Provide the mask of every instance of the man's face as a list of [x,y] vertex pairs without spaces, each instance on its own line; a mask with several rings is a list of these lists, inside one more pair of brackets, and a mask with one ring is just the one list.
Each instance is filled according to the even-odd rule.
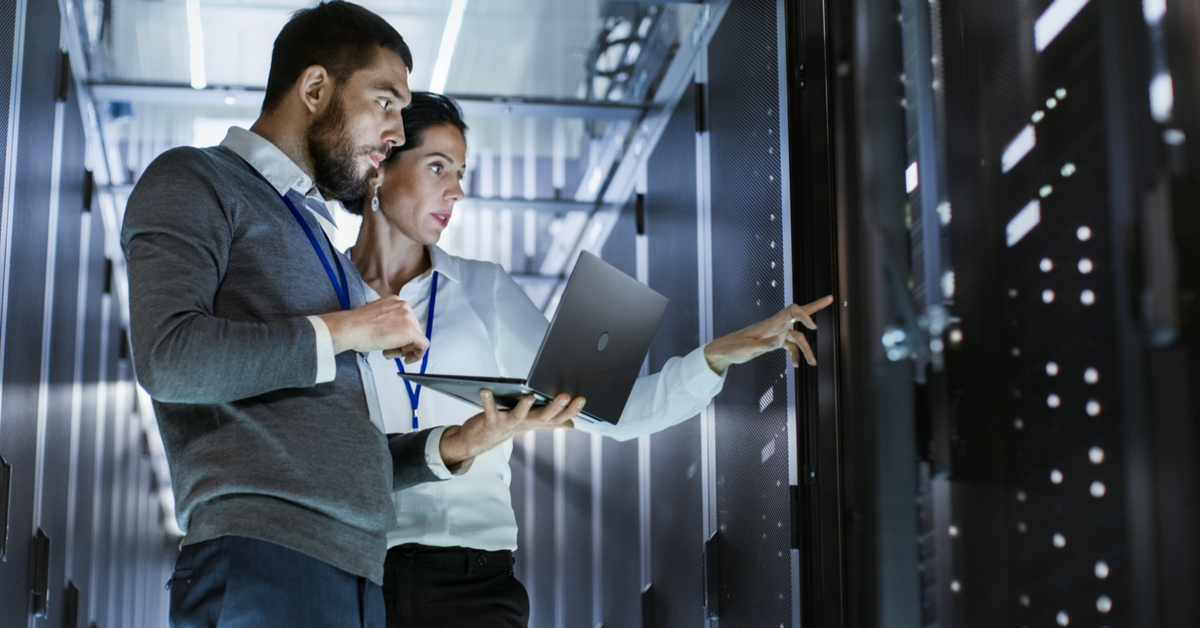
[[411,101],[407,69],[400,57],[380,47],[372,64],[353,73],[347,80],[335,86],[328,103],[314,118],[307,135],[307,150],[312,164],[314,183],[326,198],[332,200],[349,200],[361,198],[367,183],[392,147],[404,143],[403,123],[400,110]]

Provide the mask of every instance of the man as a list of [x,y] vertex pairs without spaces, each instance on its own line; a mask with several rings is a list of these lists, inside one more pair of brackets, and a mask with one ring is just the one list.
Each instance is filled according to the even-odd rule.
[[152,397],[170,463],[179,521],[187,535],[171,581],[171,626],[338,626],[383,626],[381,583],[386,534],[395,519],[389,491],[466,472],[479,442],[524,422],[553,426],[567,421],[579,405],[560,403],[532,412],[527,403],[510,413],[484,412],[467,428],[447,433],[443,427],[385,438],[370,370],[361,354],[381,349],[413,361],[429,346],[409,307],[394,296],[366,304],[361,281],[351,261],[334,249],[326,232],[334,227],[323,200],[360,198],[365,182],[392,147],[404,142],[401,111],[410,98],[407,80],[412,58],[401,36],[381,18],[356,5],[334,0],[296,13],[276,39],[262,113],[250,131],[234,127],[218,148],[169,150],[148,167],[129,199],[122,235],[130,282],[131,330],[138,377]]

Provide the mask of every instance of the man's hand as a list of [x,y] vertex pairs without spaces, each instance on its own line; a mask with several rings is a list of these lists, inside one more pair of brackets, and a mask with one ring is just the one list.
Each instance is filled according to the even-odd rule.
[[333,342],[335,355],[347,350],[363,353],[382,349],[387,358],[402,357],[409,363],[419,360],[428,348],[429,344],[419,323],[408,304],[394,295],[389,295],[352,310],[331,313],[318,316],[329,328]]
[[710,367],[715,373],[722,374],[730,365],[743,363],[775,349],[784,348],[791,354],[793,365],[798,366],[801,354],[809,365],[816,365],[816,360],[804,334],[792,328],[793,323],[799,321],[809,329],[815,330],[817,326],[811,318],[812,314],[830,305],[834,301],[831,295],[803,306],[792,304],[771,317],[741,330],[714,340],[704,347],[705,356]]
[[572,400],[569,395],[561,394],[548,404],[539,408],[533,409],[535,397],[531,395],[526,396],[510,411],[497,410],[491,391],[483,390],[480,396],[484,411],[468,419],[460,426],[451,426],[444,431],[440,443],[440,451],[444,464],[453,472],[463,463],[523,433],[537,429],[573,426],[572,420],[584,407],[585,399],[581,397]]

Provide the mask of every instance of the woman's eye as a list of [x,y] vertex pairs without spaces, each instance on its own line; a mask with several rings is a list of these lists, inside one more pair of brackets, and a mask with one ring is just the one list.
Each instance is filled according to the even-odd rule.
[[431,168],[435,173],[440,174],[441,174],[444,169],[444,167],[436,164],[431,166]]

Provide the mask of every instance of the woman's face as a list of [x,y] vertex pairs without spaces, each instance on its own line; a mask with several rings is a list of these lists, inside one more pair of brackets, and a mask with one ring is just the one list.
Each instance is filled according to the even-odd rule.
[[380,211],[390,223],[411,240],[423,245],[436,244],[451,217],[454,204],[464,196],[460,181],[466,170],[466,145],[464,135],[454,126],[446,124],[426,129],[420,147],[399,153],[397,160],[382,163],[380,170],[381,182],[379,190]]

